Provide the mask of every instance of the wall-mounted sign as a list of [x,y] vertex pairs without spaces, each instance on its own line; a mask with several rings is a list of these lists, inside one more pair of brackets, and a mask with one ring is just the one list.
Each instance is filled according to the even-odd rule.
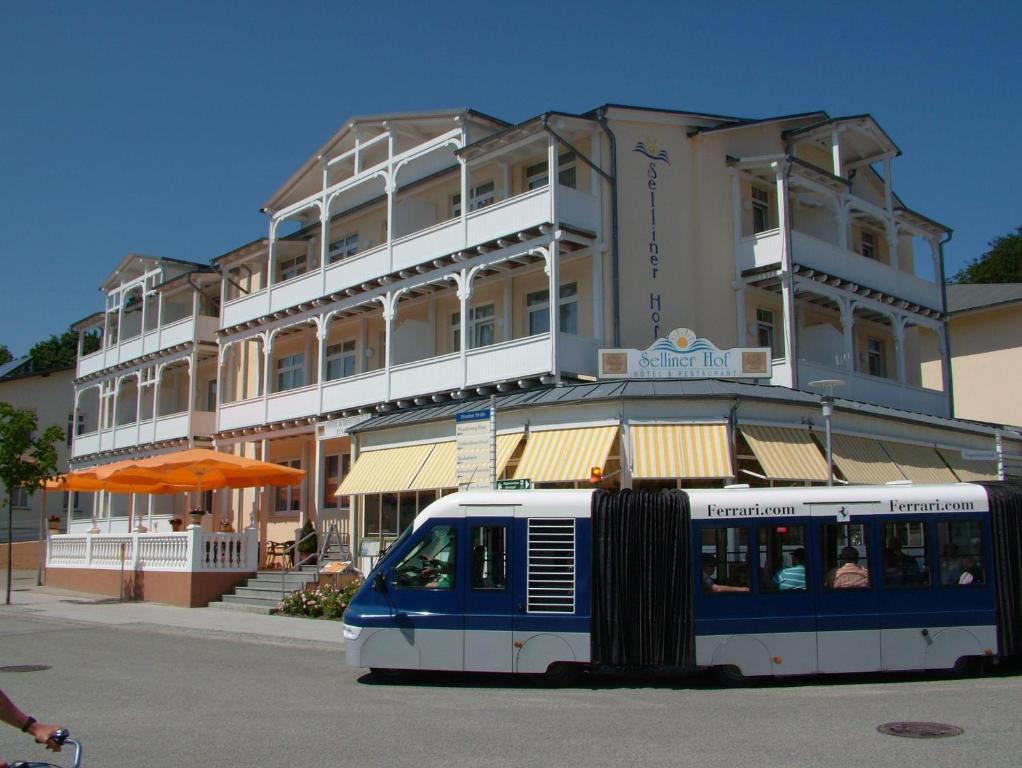
[[459,490],[480,489],[490,489],[490,471],[491,463],[494,459],[492,427],[489,408],[456,414],[456,471]]
[[611,379],[679,379],[733,378],[771,378],[771,352],[769,348],[741,348],[721,349],[707,339],[699,338],[691,329],[679,328],[672,331],[667,338],[661,338],[645,350],[625,349],[600,349],[599,354],[599,377]]
[[336,419],[318,424],[316,431],[316,439],[321,440],[332,439],[346,436],[350,428],[371,418],[371,414],[360,414],[358,415]]
[[533,488],[532,479],[521,478],[519,479],[505,479],[496,481],[496,488],[499,490],[528,490]]

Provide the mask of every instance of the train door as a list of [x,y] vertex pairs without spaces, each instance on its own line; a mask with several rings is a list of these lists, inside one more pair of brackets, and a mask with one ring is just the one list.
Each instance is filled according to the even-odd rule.
[[388,585],[386,596],[393,614],[393,627],[367,641],[363,652],[367,660],[364,665],[396,668],[462,670],[464,662],[464,585],[468,577],[467,549],[464,519],[432,519],[416,531],[397,555],[396,562],[385,574]]
[[883,572],[876,543],[873,519],[878,503],[874,502],[813,504],[813,535],[817,548],[817,650],[819,670],[828,673],[857,672],[881,669],[881,642],[878,599],[878,583]]
[[512,565],[510,555],[513,550],[513,507],[465,507],[466,521],[468,575],[465,585],[465,627],[464,670],[471,671],[511,672],[513,668],[512,623]]

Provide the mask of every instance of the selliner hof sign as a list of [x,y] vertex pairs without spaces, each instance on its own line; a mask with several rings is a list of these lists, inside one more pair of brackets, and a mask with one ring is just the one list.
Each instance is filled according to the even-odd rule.
[[771,352],[769,348],[735,348],[723,350],[708,340],[699,337],[690,329],[680,328],[672,331],[667,338],[659,339],[645,350],[625,349],[600,349],[599,354],[599,377],[607,379],[698,379],[721,378],[771,378]]

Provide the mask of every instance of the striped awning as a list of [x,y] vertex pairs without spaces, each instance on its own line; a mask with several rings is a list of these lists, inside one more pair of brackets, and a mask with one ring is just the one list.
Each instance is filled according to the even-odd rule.
[[906,479],[898,467],[888,456],[879,441],[871,439],[841,434],[832,434],[832,449],[834,462],[849,483],[862,484],[879,484]]
[[785,427],[773,427],[750,425],[741,426],[742,433],[767,476],[772,479],[826,481],[828,476],[827,463],[808,430]]
[[727,427],[722,424],[657,424],[653,425],[634,425],[630,426],[633,462],[632,476],[637,479],[695,478],[720,478],[733,476]]
[[965,482],[999,479],[996,461],[970,460],[963,458],[961,451],[953,449],[939,448],[938,452],[945,461],[951,468],[960,481]]
[[957,477],[947,466],[934,447],[914,444],[910,444],[888,441],[882,441],[882,445],[888,454],[908,480],[919,483],[952,483],[957,482]]
[[358,494],[395,492],[407,490],[422,468],[434,447],[432,443],[364,451],[360,455],[336,492],[338,496]]
[[[456,441],[448,440],[434,444],[431,451],[417,474],[412,480],[407,490],[430,490],[457,487],[457,452]],[[523,437],[523,432],[499,435],[496,439],[496,475],[499,477]]]
[[563,482],[589,480],[591,473],[591,467],[598,466],[603,469],[619,428],[617,425],[530,432],[522,457],[513,476],[517,479],[530,479],[536,482]]

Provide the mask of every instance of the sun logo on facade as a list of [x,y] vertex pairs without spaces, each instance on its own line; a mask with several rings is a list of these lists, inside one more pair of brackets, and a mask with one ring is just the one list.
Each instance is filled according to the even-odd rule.
[[686,350],[695,342],[697,338],[695,334],[691,329],[685,328],[679,328],[674,330],[668,335],[668,340],[676,346],[680,350]]

